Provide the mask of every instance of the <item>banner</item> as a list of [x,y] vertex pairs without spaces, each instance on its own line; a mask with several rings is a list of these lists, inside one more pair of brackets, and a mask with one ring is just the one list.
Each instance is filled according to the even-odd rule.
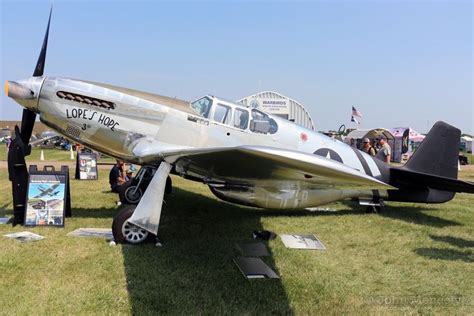
[[408,152],[409,146],[409,138],[410,130],[408,127],[404,132],[402,138],[402,145],[401,154],[404,154]]

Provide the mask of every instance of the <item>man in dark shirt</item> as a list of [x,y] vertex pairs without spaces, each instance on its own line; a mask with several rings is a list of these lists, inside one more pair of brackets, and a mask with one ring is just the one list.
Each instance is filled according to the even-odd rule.
[[111,188],[112,192],[114,192],[118,193],[119,188],[125,181],[123,173],[123,169],[124,161],[122,160],[117,160],[116,163],[110,171],[109,176],[109,181]]

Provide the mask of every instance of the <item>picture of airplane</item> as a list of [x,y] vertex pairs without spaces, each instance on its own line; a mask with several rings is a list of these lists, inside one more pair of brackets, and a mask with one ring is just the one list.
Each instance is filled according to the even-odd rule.
[[39,202],[32,202],[35,204],[31,204],[31,207],[34,209],[44,209],[46,206],[46,202],[42,200],[37,201]]
[[55,209],[59,207],[60,207],[63,202],[63,200],[59,199],[52,199],[54,200],[49,200],[47,203],[47,208],[50,209]]
[[39,198],[47,196],[48,197],[57,197],[57,195],[61,192],[60,190],[56,190],[59,186],[61,184],[53,184],[53,185],[48,187],[40,185],[37,188],[41,193],[33,197],[34,198]]
[[57,226],[63,224],[64,211],[63,209],[64,205],[62,199],[58,199],[42,200],[32,199],[28,201],[28,205],[25,222],[25,225],[52,225]]
[[[140,243],[158,232],[167,177],[171,173],[206,184],[214,195],[225,202],[270,209],[299,209],[318,206],[345,199],[355,199],[375,208],[382,206],[384,201],[423,203],[442,203],[450,201],[457,192],[474,193],[474,183],[458,180],[458,153],[461,131],[455,127],[441,121],[436,123],[408,162],[403,166],[393,166],[339,141],[274,115],[211,95],[205,95],[193,102],[101,83],[67,78],[44,76],[44,70],[51,14],[38,61],[32,77],[16,81],[5,81],[5,94],[24,107],[21,130],[16,128],[16,141],[27,145],[37,114],[43,123],[69,138],[97,151],[135,164],[159,167],[138,205],[124,208],[115,217],[112,227],[115,242]],[[55,186],[44,188],[34,197],[54,196],[58,194]]]

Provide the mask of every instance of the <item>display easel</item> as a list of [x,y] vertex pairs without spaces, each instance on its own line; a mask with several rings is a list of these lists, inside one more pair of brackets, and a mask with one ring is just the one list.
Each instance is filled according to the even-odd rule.
[[62,165],[60,171],[56,171],[54,166],[48,165],[44,166],[42,170],[38,170],[37,165],[31,165],[29,168],[29,176],[38,175],[56,175],[65,177],[65,192],[66,190],[65,199],[65,217],[72,217],[70,191],[69,166]]
[[[25,157],[31,154],[31,145],[25,145],[20,135],[19,127],[15,125],[15,137],[10,143],[8,151],[8,167],[9,179],[12,183],[13,217],[13,221],[12,222],[13,226],[24,223],[26,207],[28,180],[29,176],[26,164]],[[66,217],[71,217],[71,210],[69,182],[69,171],[67,166],[62,166],[61,171],[67,175],[67,188],[66,211]]]

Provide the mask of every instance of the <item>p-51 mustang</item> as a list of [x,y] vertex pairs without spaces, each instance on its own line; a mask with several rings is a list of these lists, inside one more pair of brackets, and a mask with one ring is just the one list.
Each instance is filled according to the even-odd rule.
[[60,191],[55,191],[59,184],[53,184],[51,187],[47,188],[45,188],[41,186],[38,187],[38,189],[41,193],[32,198],[41,198],[46,196],[53,197],[57,195]]
[[[119,242],[141,243],[151,234],[156,235],[158,231],[166,180],[170,173],[205,183],[218,198],[228,202],[255,207],[279,209],[297,209],[316,206],[344,199],[355,198],[377,204],[383,200],[428,203],[441,203],[451,200],[457,192],[474,193],[474,183],[457,180],[457,162],[460,133],[458,129],[443,122],[436,123],[411,159],[402,167],[393,167],[343,143],[297,125],[284,119],[213,96],[205,96],[191,103],[177,99],[100,83],[64,78],[43,76],[51,13],[41,51],[33,76],[28,79],[5,82],[5,94],[24,107],[21,130],[17,129],[16,148],[26,145],[24,152],[28,155],[28,143],[37,113],[42,122],[65,136],[96,150],[135,164],[159,166],[138,206],[125,208],[115,217],[113,224],[114,238]],[[15,183],[14,168],[10,165],[10,177]]]

